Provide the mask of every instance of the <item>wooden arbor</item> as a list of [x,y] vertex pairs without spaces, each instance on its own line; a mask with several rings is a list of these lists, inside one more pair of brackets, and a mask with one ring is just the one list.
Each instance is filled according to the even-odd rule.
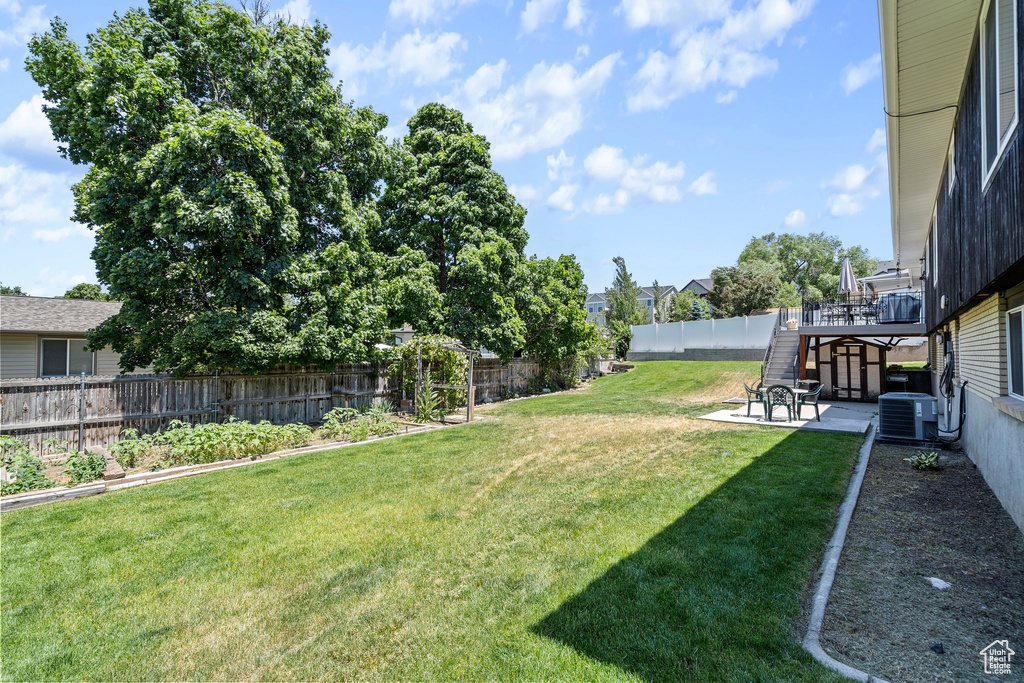
[[[458,352],[467,356],[466,385],[452,385],[431,383],[425,388],[429,391],[433,389],[462,390],[466,392],[467,398],[467,422],[471,422],[473,418],[473,412],[475,400],[475,388],[473,384],[473,373],[474,357],[481,354],[477,351],[472,350],[459,343],[442,344],[442,349]],[[422,348],[417,350],[417,378],[414,397],[414,406],[418,405],[420,392],[423,387],[423,377]]]

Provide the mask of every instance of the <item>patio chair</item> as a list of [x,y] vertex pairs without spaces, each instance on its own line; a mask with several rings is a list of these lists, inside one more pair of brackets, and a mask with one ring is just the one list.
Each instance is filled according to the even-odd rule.
[[765,415],[768,421],[772,421],[772,414],[775,406],[785,406],[787,411],[787,421],[791,422],[793,417],[793,410],[795,403],[795,395],[791,388],[784,385],[772,385],[763,390],[765,410]]
[[816,419],[820,423],[820,415],[818,402],[823,386],[822,384],[819,384],[816,389],[805,393],[798,397],[796,407],[797,419],[801,420],[801,410],[804,405],[813,405]]
[[742,383],[746,393],[747,405],[747,417],[750,417],[750,408],[753,403],[763,404],[764,400],[763,390],[759,389],[752,389],[744,382]]

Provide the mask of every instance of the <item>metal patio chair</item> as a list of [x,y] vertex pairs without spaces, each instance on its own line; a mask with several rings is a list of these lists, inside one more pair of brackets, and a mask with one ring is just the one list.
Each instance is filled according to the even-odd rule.
[[765,410],[765,415],[768,421],[772,421],[772,414],[775,406],[785,406],[787,411],[787,421],[792,422],[794,405],[795,405],[795,395],[793,391],[790,387],[783,385],[772,385],[763,390]]
[[823,387],[820,383],[815,390],[801,394],[797,399],[796,408],[797,419],[801,420],[801,410],[804,405],[813,405],[816,418],[820,423],[820,415],[818,402]]
[[762,389],[752,389],[744,382],[742,383],[746,393],[747,405],[747,417],[750,417],[750,413],[751,405],[755,403],[755,402],[763,405],[764,401],[764,395]]

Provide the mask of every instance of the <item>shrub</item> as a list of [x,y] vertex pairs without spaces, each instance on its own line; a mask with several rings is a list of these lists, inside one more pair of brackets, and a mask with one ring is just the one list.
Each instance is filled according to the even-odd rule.
[[106,459],[100,454],[86,450],[82,452],[76,452],[69,456],[64,463],[65,471],[70,477],[71,485],[94,481],[103,477],[103,473],[106,466]]
[[399,428],[397,424],[388,419],[387,415],[394,411],[394,405],[387,400],[378,405],[368,407],[364,412],[354,408],[335,408],[324,416],[323,424],[317,433],[326,440],[336,439],[350,439],[354,441],[363,441],[371,435],[383,436],[397,432]]
[[418,396],[413,419],[417,422],[428,422],[441,420],[443,416],[443,412],[440,407],[440,400],[437,392],[430,390],[422,390]]
[[55,483],[43,474],[43,465],[40,457],[32,453],[25,442],[14,437],[6,436],[0,436],[0,454],[8,474],[14,477],[14,481],[0,482],[0,496],[27,491],[52,487]]
[[147,453],[152,446],[149,440],[139,437],[137,430],[129,428],[122,431],[121,440],[111,445],[110,449],[116,461],[126,470],[137,466],[141,457]]
[[931,452],[927,453],[922,451],[909,458],[904,458],[904,460],[910,463],[915,469],[924,470],[936,470],[940,469],[937,452]]

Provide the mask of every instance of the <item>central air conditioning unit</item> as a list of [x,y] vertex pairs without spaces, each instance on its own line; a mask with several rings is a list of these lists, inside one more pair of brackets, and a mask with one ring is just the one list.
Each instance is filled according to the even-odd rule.
[[879,437],[883,439],[892,439],[923,442],[938,440],[938,424],[937,399],[929,394],[906,392],[891,392],[879,396]]

